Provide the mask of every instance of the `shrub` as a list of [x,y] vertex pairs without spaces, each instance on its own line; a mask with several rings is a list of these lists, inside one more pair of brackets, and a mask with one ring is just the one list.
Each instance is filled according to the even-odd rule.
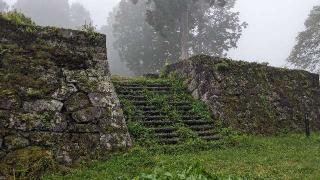
[[229,64],[225,61],[222,62],[217,64],[216,67],[218,71],[228,71],[230,67],[229,68]]
[[35,24],[32,20],[32,19],[26,16],[22,13],[15,10],[14,11],[4,12],[5,13],[0,13],[0,16],[17,24],[31,25],[34,26]]

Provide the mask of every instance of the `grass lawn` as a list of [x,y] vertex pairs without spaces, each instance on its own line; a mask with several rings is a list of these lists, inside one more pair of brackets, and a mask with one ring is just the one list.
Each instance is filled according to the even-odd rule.
[[58,174],[45,176],[44,179],[73,179],[75,180],[88,179],[184,179],[183,176],[190,177],[196,179],[320,179],[320,134],[313,134],[311,138],[307,139],[302,135],[289,135],[278,137],[262,137],[252,136],[239,138],[239,143],[235,146],[218,148],[205,151],[178,151],[174,153],[162,153],[149,151],[145,149],[136,147],[127,153],[118,154],[111,156],[106,161],[99,161],[90,163],[86,165],[84,164],[79,168],[64,176]]

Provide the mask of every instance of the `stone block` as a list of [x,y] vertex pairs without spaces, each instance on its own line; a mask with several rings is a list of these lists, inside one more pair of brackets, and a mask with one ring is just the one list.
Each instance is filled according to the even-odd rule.
[[73,95],[69,98],[68,99],[65,104],[67,111],[68,111],[72,112],[88,106],[90,104],[89,99],[86,94],[82,93],[77,93]]
[[62,102],[55,100],[35,100],[37,101],[29,102],[24,102],[23,105],[23,109],[27,112],[38,112],[49,111],[60,112],[62,110],[63,104]]

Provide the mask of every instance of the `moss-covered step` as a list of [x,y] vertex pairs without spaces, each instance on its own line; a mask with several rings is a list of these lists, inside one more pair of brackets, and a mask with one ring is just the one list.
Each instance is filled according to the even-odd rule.
[[193,140],[206,141],[216,140],[220,138],[210,114],[208,107],[201,102],[194,99],[187,89],[180,80],[165,78],[148,78],[144,77],[140,78],[124,78],[114,77],[113,82],[125,114],[129,130],[136,143],[144,145],[147,142],[152,142],[158,144],[178,144]]

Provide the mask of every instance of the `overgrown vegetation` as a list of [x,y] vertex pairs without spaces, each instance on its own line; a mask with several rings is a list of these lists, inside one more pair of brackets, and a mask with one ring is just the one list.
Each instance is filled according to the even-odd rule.
[[57,174],[55,175],[48,175],[43,179],[74,179],[78,180],[85,179],[135,179],[139,180],[152,179],[162,180],[167,179],[229,179],[233,180],[246,179],[320,179],[320,150],[319,134],[314,134],[310,139],[304,137],[304,135],[290,135],[274,137],[248,136],[239,137],[237,146],[223,145],[218,148],[205,151],[198,151],[190,147],[186,149],[177,149],[173,152],[166,152],[152,151],[137,147],[133,148],[128,153],[114,155],[102,161],[97,161],[87,164],[65,176]]
[[[201,120],[214,123],[208,108],[203,102],[194,99],[188,91],[181,78],[177,78],[176,74],[170,74],[169,76],[156,79],[141,77],[130,79],[126,79],[119,77],[112,77],[116,88],[119,86],[117,82],[125,81],[129,84],[131,83],[145,85],[151,84],[160,86],[163,85],[170,87],[170,90],[166,93],[156,93],[147,89],[145,89],[139,94],[147,100],[147,105],[151,106],[155,106],[162,112],[161,116],[164,116],[165,120],[169,121],[173,120],[176,122],[172,125],[168,125],[167,128],[177,128],[176,132],[182,140],[181,142],[186,146],[193,144],[200,146],[200,143],[204,147],[210,147],[210,144],[215,147],[215,143],[205,141],[199,138],[198,135],[183,123],[183,116],[196,116],[201,117]],[[130,134],[132,135],[136,144],[144,147],[155,148],[162,145],[154,135],[154,132],[147,128],[143,124],[144,112],[140,110],[133,104],[133,100],[120,95],[119,97],[126,117]],[[192,104],[192,109],[186,113],[181,111],[177,108],[179,104],[185,104]],[[219,132],[219,129],[215,130]]]
[[26,16],[22,13],[17,11],[11,11],[7,12],[0,12],[0,17],[2,17],[13,22],[17,24],[30,25],[35,25],[35,24],[32,20],[32,19]]

